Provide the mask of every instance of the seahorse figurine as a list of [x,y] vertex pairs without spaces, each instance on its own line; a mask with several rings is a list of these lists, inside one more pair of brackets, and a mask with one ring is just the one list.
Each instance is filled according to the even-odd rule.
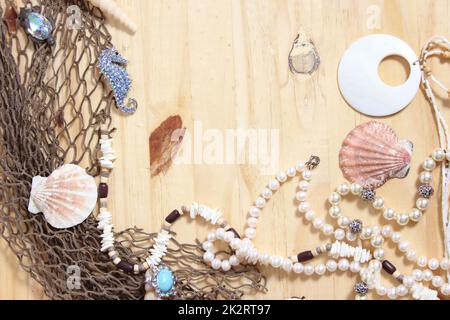
[[116,106],[123,112],[127,114],[133,114],[137,109],[137,101],[132,98],[129,99],[127,104],[125,104],[125,99],[131,87],[132,81],[129,76],[128,73],[124,67],[129,63],[125,58],[121,56],[117,50],[113,48],[106,48],[100,54],[98,66],[101,72],[106,78],[108,80],[113,91],[116,102]]

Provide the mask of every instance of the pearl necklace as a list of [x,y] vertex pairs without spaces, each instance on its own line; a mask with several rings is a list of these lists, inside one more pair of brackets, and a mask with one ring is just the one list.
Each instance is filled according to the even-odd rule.
[[[350,265],[348,258],[352,259],[354,263],[353,270],[359,270],[356,264],[368,262],[371,258],[371,253],[360,246],[353,247],[343,242],[338,241],[317,246],[314,250],[304,251],[295,256],[286,258],[266,253],[260,253],[251,241],[256,235],[256,227],[258,219],[267,202],[273,195],[289,178],[293,178],[297,175],[302,175],[302,181],[298,184],[299,190],[296,197],[300,204],[298,208],[301,213],[309,212],[309,204],[305,201],[312,176],[312,170],[316,168],[321,160],[313,155],[308,162],[299,164],[277,175],[275,179],[271,180],[268,185],[256,199],[254,204],[249,211],[249,217],[245,231],[245,238],[241,240],[240,236],[235,232],[225,231],[222,227],[211,233],[203,244],[205,262],[211,265],[213,269],[221,269],[226,272],[232,267],[242,263],[270,265],[274,268],[281,268],[288,272],[292,270],[296,273],[304,273],[308,275],[317,274],[321,275],[328,271],[333,272],[338,269],[346,272]],[[222,259],[216,256],[213,241],[221,240],[229,244],[235,253],[227,259]],[[333,259],[343,258],[337,264],[335,260],[329,260],[326,265],[320,263],[314,267],[312,265],[302,266],[304,262],[311,260],[315,257],[326,253]],[[335,232],[331,225],[325,225],[322,220],[316,219],[314,223],[315,228],[320,229],[327,235],[336,234],[340,236],[341,232]]]

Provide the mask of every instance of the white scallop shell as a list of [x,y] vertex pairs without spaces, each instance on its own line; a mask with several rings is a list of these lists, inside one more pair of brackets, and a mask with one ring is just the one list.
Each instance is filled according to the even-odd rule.
[[382,122],[372,121],[358,126],[351,131],[345,139],[339,154],[339,164],[345,178],[351,182],[356,182],[366,187],[377,188],[381,186],[390,179],[395,178],[405,178],[409,171],[413,148],[412,142],[405,140],[400,140],[392,128]]
[[33,178],[28,209],[30,213],[36,214],[42,212],[50,225],[58,229],[70,228],[83,222],[89,216],[96,206],[97,198],[97,186],[94,178],[88,174],[84,169],[76,165],[70,164],[66,164],[57,169],[47,178],[39,176]]

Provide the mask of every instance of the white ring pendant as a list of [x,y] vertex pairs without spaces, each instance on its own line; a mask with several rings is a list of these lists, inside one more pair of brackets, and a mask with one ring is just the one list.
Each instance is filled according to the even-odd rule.
[[[379,34],[364,37],[352,44],[345,53],[340,63],[338,73],[338,81],[341,93],[348,104],[361,113],[371,116],[386,116],[394,114],[400,111],[410,104],[418,91],[421,77],[420,67],[417,56],[410,46],[402,40],[390,35]],[[385,83],[380,77],[378,71],[379,66],[382,61],[389,56],[399,56],[405,59],[409,63],[410,69],[410,74],[406,82],[398,86],[391,86]]]

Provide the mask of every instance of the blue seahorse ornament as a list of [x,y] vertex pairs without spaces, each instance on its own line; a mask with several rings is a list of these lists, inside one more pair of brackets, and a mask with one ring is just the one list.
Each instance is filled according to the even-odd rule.
[[125,58],[121,56],[117,50],[113,48],[105,48],[100,54],[98,66],[101,73],[105,76],[109,83],[114,94],[116,105],[120,110],[126,114],[132,114],[136,112],[137,108],[137,101],[131,97],[126,104],[125,99],[127,96],[131,87],[132,82],[125,68],[128,62]]

